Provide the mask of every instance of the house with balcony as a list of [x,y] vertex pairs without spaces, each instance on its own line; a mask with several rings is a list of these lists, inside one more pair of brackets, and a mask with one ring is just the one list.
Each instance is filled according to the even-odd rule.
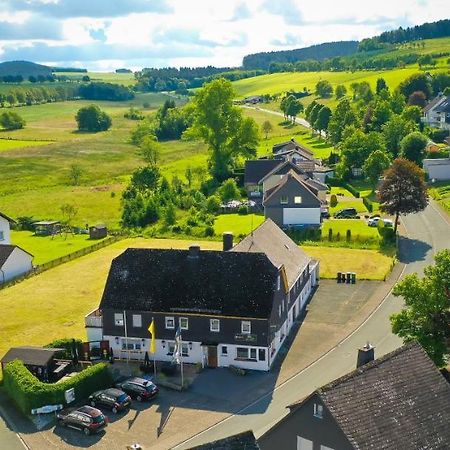
[[10,227],[15,221],[0,211],[0,285],[26,274],[32,270],[33,266],[32,262],[33,258],[31,254],[20,247],[11,243],[11,236]]
[[189,363],[201,363],[210,367],[226,367],[230,365],[246,369],[268,371],[296,320],[301,317],[319,279],[319,264],[307,255],[271,220],[267,220],[235,247],[229,234],[224,235],[224,247],[222,251],[204,250],[194,244],[187,250],[165,249],[140,249],[130,248],[113,260],[98,309],[86,316],[86,328],[89,341],[107,340],[116,357],[142,359],[150,345],[149,324],[154,320],[156,331],[156,361],[172,361],[177,328],[181,330],[183,361]]
[[446,96],[440,93],[424,107],[422,114],[422,122],[431,127],[446,129],[450,130],[450,96]]

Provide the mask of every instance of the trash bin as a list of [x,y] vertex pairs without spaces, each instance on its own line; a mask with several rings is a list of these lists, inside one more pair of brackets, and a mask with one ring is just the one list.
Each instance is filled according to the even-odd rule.
[[347,278],[346,279],[347,284],[350,284],[351,282],[351,274],[349,271],[346,275]]
[[352,284],[355,284],[356,282],[356,273],[352,273]]
[[342,274],[341,272],[337,272],[337,283],[341,283]]

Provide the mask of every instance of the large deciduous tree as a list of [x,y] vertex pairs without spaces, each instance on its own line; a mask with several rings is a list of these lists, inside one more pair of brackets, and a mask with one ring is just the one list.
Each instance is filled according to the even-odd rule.
[[421,165],[423,160],[428,139],[422,133],[418,132],[412,132],[403,138],[401,142],[400,141],[401,156],[411,161],[416,163],[417,165]]
[[78,125],[78,129],[82,131],[94,132],[105,131],[109,129],[112,123],[110,116],[109,116],[96,105],[93,104],[88,106],[80,108],[77,113],[75,117]]
[[437,366],[444,366],[450,354],[450,250],[446,249],[436,254],[434,266],[429,266],[424,269],[424,277],[420,278],[415,274],[409,275],[396,285],[393,292],[397,296],[403,296],[406,305],[401,312],[394,314],[390,318],[393,332],[402,338],[406,342],[415,340],[420,343]]
[[386,169],[388,169],[391,163],[391,159],[388,153],[382,150],[374,150],[369,156],[364,163],[363,168],[364,172],[369,180],[373,186],[375,186],[379,178],[383,173]]
[[399,214],[408,214],[418,212],[424,209],[428,203],[428,198],[427,189],[424,180],[424,172],[414,163],[406,159],[398,158],[394,162],[391,168],[385,172],[385,178],[380,187],[379,192],[380,209],[384,212],[395,216],[395,223],[394,232],[398,231],[397,230]]
[[333,88],[330,82],[326,80],[322,80],[318,81],[315,88],[316,92],[317,95],[322,98],[327,98],[332,96],[333,92]]
[[323,106],[319,111],[317,118],[314,124],[314,128],[318,130],[319,132],[320,133],[327,130],[332,113],[330,108],[326,106]]
[[385,123],[382,127],[382,133],[387,149],[394,157],[398,156],[400,149],[400,143],[403,138],[410,133],[414,131],[414,123],[408,120],[404,117],[396,114],[394,114],[389,121]]
[[0,114],[0,126],[6,130],[11,130],[20,129],[24,127],[26,123],[25,121],[20,115],[13,111],[7,111]]
[[258,126],[252,118],[243,117],[240,109],[233,105],[234,92],[231,82],[222,78],[214,80],[206,84],[196,95],[194,102],[194,123],[187,131],[188,135],[200,137],[208,146],[210,151],[209,165],[211,176],[220,181],[226,179],[231,173],[234,167],[236,158],[240,156],[248,157],[255,156],[259,139]]
[[342,138],[342,134],[345,128],[351,125],[356,125],[358,120],[356,114],[353,109],[349,99],[343,98],[338,104],[334,111],[329,123],[328,128],[328,134],[329,138],[334,145],[336,145],[340,142]]

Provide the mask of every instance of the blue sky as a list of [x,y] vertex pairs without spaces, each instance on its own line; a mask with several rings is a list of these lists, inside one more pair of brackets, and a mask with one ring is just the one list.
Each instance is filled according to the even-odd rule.
[[357,0],[324,0],[317,2],[298,0],[58,0],[0,0],[0,60],[27,60],[54,65],[86,67],[91,70],[109,71],[123,66],[135,70],[145,67],[186,66],[239,66],[244,55],[255,52],[298,48],[323,42],[356,39],[373,36],[383,31],[446,18],[442,13],[449,10],[447,0],[379,0],[375,1]]

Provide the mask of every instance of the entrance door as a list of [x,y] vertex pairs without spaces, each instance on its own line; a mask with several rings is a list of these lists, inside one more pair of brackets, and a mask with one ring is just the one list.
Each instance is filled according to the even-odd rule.
[[208,367],[213,368],[217,367],[217,346],[208,346]]

